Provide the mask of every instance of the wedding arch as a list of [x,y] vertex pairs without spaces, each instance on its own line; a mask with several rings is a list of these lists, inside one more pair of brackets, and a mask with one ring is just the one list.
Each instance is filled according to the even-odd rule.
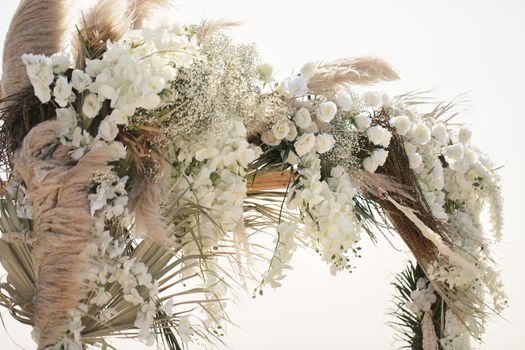
[[[101,0],[72,23],[64,0],[21,0],[5,42],[0,107],[0,148],[4,176],[0,201],[0,261],[8,275],[0,284],[0,303],[16,320],[32,326],[38,349],[66,349],[111,348],[108,337],[125,335],[169,349],[181,349],[195,339],[213,346],[219,344],[229,321],[224,300],[250,285],[255,296],[283,284],[296,249],[313,249],[333,274],[351,269],[361,240],[390,232],[401,236],[416,260],[396,277],[396,326],[408,348],[430,350],[470,349],[482,336],[488,314],[499,313],[507,303],[490,250],[500,240],[502,203],[496,166],[471,143],[471,131],[457,119],[456,101],[436,102],[420,91],[391,97],[366,88],[374,83],[397,80],[399,74],[385,61],[371,56],[304,64],[298,74],[276,81],[271,65],[260,62],[255,47],[234,43],[223,31],[236,23],[209,21],[187,26],[167,20],[147,21],[154,9],[169,7],[164,0]],[[489,213],[491,237],[485,236],[480,216]],[[252,266],[265,264],[264,273],[259,274]]]

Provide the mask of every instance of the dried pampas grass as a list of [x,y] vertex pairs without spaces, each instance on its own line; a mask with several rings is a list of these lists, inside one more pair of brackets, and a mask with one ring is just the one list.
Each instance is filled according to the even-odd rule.
[[308,88],[316,94],[332,94],[338,89],[347,84],[362,85],[368,85],[384,81],[390,81],[399,79],[398,73],[384,60],[374,57],[357,57],[337,60],[330,63],[321,64],[315,71],[313,76],[308,80]]

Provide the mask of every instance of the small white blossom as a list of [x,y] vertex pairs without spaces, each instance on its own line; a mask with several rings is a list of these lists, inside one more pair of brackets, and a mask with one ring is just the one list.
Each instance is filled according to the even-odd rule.
[[195,159],[198,161],[203,161],[210,158],[217,156],[219,153],[219,151],[215,148],[205,148],[200,150],[195,153]]
[[390,124],[396,129],[396,133],[399,135],[403,136],[407,134],[411,127],[411,122],[409,118],[405,115],[401,115],[403,116],[398,116],[391,119]]
[[52,62],[53,70],[54,74],[62,74],[66,72],[69,68],[71,64],[71,60],[69,55],[65,53],[55,53],[50,57]]
[[408,153],[409,163],[410,168],[412,169],[416,169],[420,167],[422,163],[422,158],[420,154],[416,153]]
[[337,112],[337,107],[335,103],[331,101],[326,101],[328,102],[321,102],[317,108],[317,114],[316,112],[317,119],[327,123],[331,121],[335,116]]
[[276,139],[282,140],[283,139],[287,136],[290,130],[289,126],[287,121],[281,121],[273,125],[271,130]]
[[92,82],[91,78],[88,74],[81,70],[77,69],[74,69],[72,73],[71,82],[73,86],[78,92],[82,92],[89,87],[89,86]]
[[294,144],[295,149],[299,157],[301,157],[306,154],[314,147],[316,140],[315,135],[311,133],[307,133],[298,137]]
[[316,137],[315,146],[316,151],[321,154],[325,153],[329,151],[333,148],[335,144],[335,140],[333,136],[331,134],[327,134],[323,133],[324,134],[320,134]]
[[119,133],[119,129],[117,125],[107,118],[106,118],[100,123],[98,133],[105,141],[113,141]]
[[353,106],[353,100],[351,95],[345,90],[340,90],[340,92],[339,90],[335,96],[336,100],[336,101],[339,107],[344,111],[348,111],[352,110]]
[[296,124],[299,128],[304,129],[309,128],[312,123],[311,117],[310,113],[308,109],[304,107],[301,107],[296,113],[294,117],[294,120]]
[[472,132],[469,128],[465,127],[461,127],[459,130],[458,136],[459,140],[462,144],[466,144],[470,141],[472,133]]
[[57,80],[54,87],[53,92],[53,96],[55,97],[55,101],[60,107],[64,107],[68,104],[71,97],[73,93],[72,90],[72,84],[68,82],[67,78],[61,75]]
[[261,80],[265,83],[271,83],[274,81],[273,76],[273,66],[269,64],[260,64],[257,68],[258,73]]
[[437,123],[439,124],[435,124],[432,128],[431,134],[441,145],[445,145],[447,142],[449,137],[447,128],[446,127],[443,123]]
[[459,143],[458,144],[452,145],[449,146],[445,148],[445,156],[448,158],[453,160],[458,161],[462,159],[464,155],[464,148],[463,144]]
[[261,135],[261,141],[265,144],[271,146],[276,146],[280,144],[281,142],[281,140],[275,137],[275,135],[271,132],[266,132]]
[[387,148],[390,142],[392,136],[388,129],[378,125],[377,125],[367,129],[366,133],[369,139],[373,144],[381,146]]
[[82,109],[83,114],[88,118],[91,119],[95,118],[98,114],[102,105],[98,99],[97,95],[93,94],[88,94],[85,98],[83,102]]
[[418,123],[413,126],[412,131],[412,137],[415,143],[418,144],[423,145],[429,142],[431,138],[431,132],[429,128],[425,125],[421,123]]
[[304,79],[309,80],[314,74],[317,68],[317,64],[316,64],[312,62],[304,64],[300,71],[300,74]]
[[358,130],[360,131],[364,131],[368,128],[370,127],[372,121],[368,113],[362,112],[360,113],[354,117],[355,124]]

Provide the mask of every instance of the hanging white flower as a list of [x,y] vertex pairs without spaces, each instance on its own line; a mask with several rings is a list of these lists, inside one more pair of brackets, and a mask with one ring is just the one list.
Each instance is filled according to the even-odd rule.
[[333,136],[329,134],[324,133],[322,134],[317,135],[315,143],[315,148],[317,152],[321,154],[325,153],[329,151],[333,148],[335,144],[335,140]]
[[288,121],[288,129],[289,129],[288,133],[285,138],[286,140],[291,142],[295,140],[297,138],[298,134],[297,128],[296,127],[294,123],[290,121]]
[[61,107],[65,107],[68,103],[73,94],[72,89],[72,84],[69,83],[66,77],[60,76],[57,80],[54,87],[53,91],[53,95],[55,98],[55,102]]
[[443,123],[438,123],[434,125],[433,125],[431,133],[432,137],[434,137],[441,145],[445,145],[449,138],[448,131],[446,127]]
[[374,150],[371,156],[372,161],[378,165],[378,166],[382,166],[386,162],[389,152],[384,149],[380,148]]
[[422,123],[418,123],[413,126],[412,131],[412,136],[413,140],[416,144],[423,145],[429,142],[431,138],[431,132],[429,128],[425,125]]
[[74,69],[72,73],[71,82],[73,86],[78,92],[82,92],[86,89],[88,88],[92,81],[90,75],[81,70],[77,69]]
[[316,112],[317,119],[327,123],[331,121],[335,116],[337,112],[337,107],[335,103],[331,101],[326,101],[328,102],[321,102],[317,108],[317,114]]
[[85,69],[86,73],[92,77],[95,77],[99,76],[106,67],[106,64],[99,59],[89,60],[91,59],[86,59],[86,67]]
[[472,135],[472,131],[468,128],[463,126],[459,130],[458,136],[459,142],[461,142],[463,144],[467,144],[470,140]]
[[311,133],[307,133],[298,137],[294,144],[295,149],[299,157],[301,157],[309,152],[314,146],[316,141],[316,137]]
[[71,60],[70,55],[60,52],[62,53],[56,53],[54,54],[50,57],[52,62],[53,72],[56,74],[62,74],[66,72],[69,68],[71,64]]
[[348,111],[352,110],[353,106],[353,100],[351,95],[345,90],[341,90],[336,93],[335,98],[338,105],[343,111]]
[[265,144],[271,146],[276,146],[280,144],[281,142],[281,140],[275,137],[275,135],[271,132],[270,131],[263,133],[261,136],[261,141]]
[[91,93],[85,97],[82,107],[82,112],[87,118],[91,119],[95,118],[98,114],[102,105],[100,101],[99,100],[97,95]]
[[27,73],[36,95],[42,103],[47,103],[51,98],[51,92],[49,87],[54,80],[53,68],[51,58],[42,55],[22,54],[22,60],[26,67]]
[[308,88],[307,87],[307,81],[304,77],[300,76],[295,76],[286,79],[282,82],[281,82],[277,88],[277,91],[287,98],[304,96],[307,92]]
[[464,154],[464,148],[463,144],[459,143],[457,144],[451,145],[445,148],[445,156],[450,159],[457,161],[461,160],[463,158]]
[[294,120],[296,124],[299,128],[304,129],[309,128],[312,123],[311,117],[310,113],[308,109],[304,107],[301,107],[296,113],[294,117]]
[[105,141],[112,141],[115,139],[119,132],[118,126],[107,118],[106,118],[100,123],[98,133]]
[[363,160],[363,168],[367,171],[373,173],[376,171],[379,165],[372,157],[368,157]]

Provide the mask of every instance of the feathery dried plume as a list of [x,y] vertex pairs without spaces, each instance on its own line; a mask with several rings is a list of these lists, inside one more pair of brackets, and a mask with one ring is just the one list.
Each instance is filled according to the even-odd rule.
[[197,38],[199,42],[203,42],[204,40],[217,33],[240,25],[240,23],[235,21],[223,20],[215,20],[213,21],[207,21],[196,27],[196,32]]
[[61,47],[61,43],[64,33],[64,21],[67,11],[67,1],[63,0],[22,0],[11,22],[5,41],[3,53],[3,63],[1,89],[0,95],[4,98],[21,92],[31,87],[26,72],[26,68],[22,61],[21,56],[25,53],[41,54],[50,55],[59,51]]
[[171,0],[131,0],[129,4],[129,12],[132,16],[133,20],[133,28],[140,28],[144,20],[150,18],[155,10],[163,8],[171,7]]
[[374,57],[357,57],[337,60],[330,63],[323,64],[318,67],[308,82],[308,86],[310,90],[317,94],[329,94],[333,93],[339,88],[344,85],[350,84],[359,85],[368,85],[383,81],[390,81],[399,79],[398,73],[393,69],[389,63],[382,59]]

